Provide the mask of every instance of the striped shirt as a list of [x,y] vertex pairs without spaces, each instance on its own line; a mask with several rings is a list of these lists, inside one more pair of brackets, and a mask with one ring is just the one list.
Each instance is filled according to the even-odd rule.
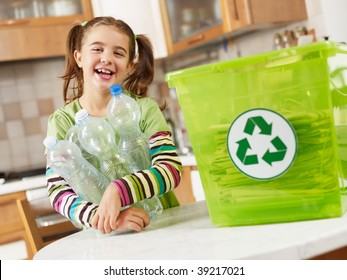
[[152,167],[146,170],[140,171],[117,180],[114,183],[120,194],[122,206],[130,205],[144,199],[164,194],[174,189],[179,184],[180,180],[181,164],[177,154],[176,149],[170,137],[170,132],[159,132],[151,137],[149,140],[150,146],[150,153],[152,161]]
[[[141,109],[141,117],[140,124],[141,130],[146,134],[152,133],[149,138],[150,152],[152,163],[151,167],[123,177],[114,182],[115,187],[119,190],[122,206],[130,205],[146,198],[161,195],[160,199],[165,209],[166,208],[179,205],[177,200],[172,191],[179,184],[182,170],[182,166],[165,120],[156,102],[148,98],[144,98],[137,101]],[[86,228],[91,227],[91,221],[99,205],[84,200],[79,197],[68,184],[65,179],[56,174],[55,175],[48,165],[46,173],[48,193],[51,203],[55,210],[71,220],[77,226]],[[50,116],[48,123],[48,135],[52,135],[59,139],[64,139],[67,131],[74,123],[74,116],[77,111],[81,109],[77,98],[76,100],[58,110]]]

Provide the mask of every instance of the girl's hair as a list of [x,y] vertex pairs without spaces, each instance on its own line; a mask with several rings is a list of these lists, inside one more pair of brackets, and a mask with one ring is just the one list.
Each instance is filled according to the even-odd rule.
[[[66,47],[66,61],[65,74],[61,77],[64,81],[63,92],[64,102],[68,103],[77,98],[81,97],[83,94],[83,72],[74,59],[74,51],[76,50],[81,51],[83,42],[89,31],[93,29],[94,26],[99,26],[103,25],[113,27],[118,31],[129,37],[129,62],[134,64],[134,65],[129,75],[123,82],[122,87],[126,90],[134,94],[140,98],[146,96],[149,85],[152,83],[154,75],[154,59],[152,45],[149,39],[144,35],[135,35],[130,27],[126,23],[121,20],[114,19],[113,17],[97,17],[87,22],[77,24],[72,27],[68,35]],[[68,92],[71,80],[73,81],[72,88],[72,95],[68,97]],[[136,41],[137,43],[137,55],[136,53]]]

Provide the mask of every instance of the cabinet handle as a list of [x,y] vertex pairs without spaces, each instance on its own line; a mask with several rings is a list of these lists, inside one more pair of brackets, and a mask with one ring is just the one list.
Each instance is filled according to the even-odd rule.
[[235,20],[239,20],[238,6],[237,1],[238,0],[233,0],[234,15]]
[[15,19],[17,20],[8,20],[4,22],[0,22],[0,26],[12,26],[25,24],[29,23],[29,20],[19,20]]
[[205,35],[204,34],[200,34],[190,39],[188,42],[189,45],[196,43],[205,39]]

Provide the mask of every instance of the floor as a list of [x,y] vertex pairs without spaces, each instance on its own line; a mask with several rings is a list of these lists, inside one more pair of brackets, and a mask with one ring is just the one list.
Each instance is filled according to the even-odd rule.
[[24,240],[20,240],[22,241],[19,241],[3,245],[0,245],[0,259],[3,260],[19,260],[24,259],[27,257],[26,254],[26,249]]

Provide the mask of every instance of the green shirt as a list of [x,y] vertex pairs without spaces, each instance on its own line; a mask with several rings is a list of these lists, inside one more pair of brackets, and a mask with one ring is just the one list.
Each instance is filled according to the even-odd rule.
[[[159,131],[169,131],[169,129],[165,119],[159,107],[155,101],[149,98],[143,98],[139,99],[136,99],[141,111],[140,126],[141,131],[147,135],[147,137],[151,137],[154,134]],[[82,109],[77,98],[75,100],[61,108],[57,110],[49,117],[48,124],[48,128],[47,135],[55,136],[59,140],[65,139],[65,136],[70,127],[74,125],[75,123],[74,117],[77,112]]]

